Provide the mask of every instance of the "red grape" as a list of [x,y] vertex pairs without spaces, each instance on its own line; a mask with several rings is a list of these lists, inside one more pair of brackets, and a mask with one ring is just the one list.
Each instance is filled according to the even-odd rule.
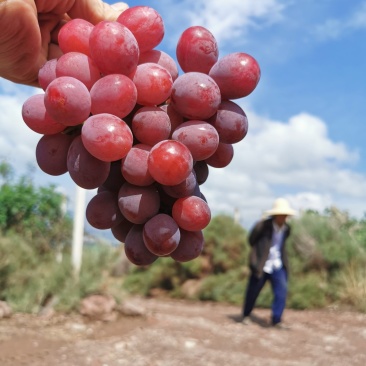
[[171,56],[164,52],[159,50],[153,49],[148,51],[147,51],[140,54],[139,60],[138,64],[149,63],[155,63],[163,67],[168,70],[171,76],[173,81],[177,78],[179,73],[177,65],[175,61]]
[[181,35],[177,43],[176,52],[178,62],[184,72],[200,72],[208,74],[211,68],[217,61],[219,52],[216,40],[211,32],[202,26],[193,26],[186,29]]
[[241,141],[246,136],[248,129],[248,122],[247,117],[245,113],[241,107],[235,103],[231,101],[223,101],[220,105],[216,114],[207,121],[217,130],[220,142],[229,144],[233,144]]
[[54,59],[48,60],[40,69],[38,73],[38,81],[42,89],[45,90],[51,81],[53,81],[56,77],[56,70],[57,60],[56,58]]
[[180,114],[189,119],[205,120],[215,114],[221,101],[220,89],[214,80],[209,76],[203,73],[195,72],[189,72],[178,77],[173,84],[171,96],[171,104]]
[[181,238],[177,249],[170,254],[171,258],[179,262],[185,262],[190,261],[198,257],[201,253],[203,249],[204,243],[204,237],[202,231],[188,231],[180,229]]
[[196,178],[194,171],[192,171],[187,178],[180,183],[176,185],[171,186],[163,185],[161,186],[165,193],[175,198],[179,198],[189,196],[194,194],[196,187],[197,183]]
[[159,193],[154,185],[146,186],[136,186],[126,182],[120,188],[118,196],[118,203],[121,211],[124,217],[135,224],[142,224],[158,213],[160,204]]
[[67,162],[67,167],[71,178],[77,185],[85,189],[95,189],[102,185],[108,177],[110,170],[110,163],[102,161],[96,158],[87,151],[82,143],[81,136],[76,136],[72,142],[68,151]]
[[188,197],[180,198],[176,200],[172,208],[172,216],[180,228],[189,231],[198,231],[203,229],[209,224],[211,217],[211,213],[210,209],[208,205],[202,198],[195,196],[190,196]]
[[143,233],[143,239],[146,246],[153,254],[160,256],[164,256],[169,254],[174,251],[177,247],[179,243],[180,239],[180,232],[179,228],[177,224],[171,216],[161,213],[163,214],[158,214],[153,217],[144,224]]
[[89,224],[93,227],[102,230],[109,229],[119,224],[123,220],[123,216],[120,210],[118,205],[117,194],[113,192],[107,191],[103,191],[98,193],[91,199],[87,205],[86,210],[86,218]]
[[50,116],[45,107],[44,100],[44,94],[37,94],[30,97],[23,103],[22,110],[22,114],[23,120],[28,127],[35,132],[41,134],[54,134],[63,131],[66,127],[64,124],[57,122]]
[[65,23],[61,28],[58,34],[58,42],[59,46],[64,54],[71,52],[80,52],[90,57],[89,38],[91,33],[94,27],[94,25],[87,21],[83,19],[75,18],[77,19],[72,19]]
[[129,77],[119,74],[110,74],[96,81],[90,91],[91,99],[91,114],[109,113],[121,118],[125,117],[132,112],[136,104],[137,98],[137,90],[135,85]]
[[206,163],[211,166],[217,168],[223,168],[229,165],[233,158],[234,152],[233,146],[231,144],[227,144],[223,143],[220,142],[218,147],[214,154],[205,160]]
[[209,175],[209,169],[207,163],[204,161],[198,161],[194,164],[193,168],[196,178],[198,184],[201,185],[206,181]]
[[137,42],[135,38],[128,28],[117,22],[107,21],[103,21],[95,25],[90,35],[89,43],[91,56],[101,72],[106,75],[109,74],[121,74],[129,76],[134,72],[138,64],[139,50]]
[[161,15],[153,8],[146,6],[135,6],[127,9],[119,15],[117,21],[127,27],[135,37],[139,46],[140,52],[145,52],[154,48],[161,42],[164,36],[164,24]]
[[139,266],[148,265],[152,264],[158,257],[147,249],[144,243],[143,238],[143,225],[133,225],[129,231],[126,237],[124,245],[125,253],[130,262],[134,264]]
[[219,136],[215,128],[210,124],[204,121],[190,120],[179,125],[175,130],[172,135],[172,139],[176,140],[182,143],[187,146],[190,151],[192,155],[193,160],[198,161],[207,159],[210,156],[215,152],[218,146],[219,142]]
[[143,144],[135,144],[127,154],[125,158],[122,159],[121,166],[121,170],[122,174],[126,181],[134,185],[141,186],[146,186],[151,185],[155,181],[152,177],[148,170],[148,159],[151,148],[150,146]]
[[236,99],[244,97],[250,94],[256,87],[259,81],[261,74],[260,68],[256,60],[251,56],[245,53],[236,52],[226,55],[217,61],[210,70],[209,74],[216,82],[220,89],[221,95],[223,100],[228,99]]
[[69,148],[72,142],[74,137],[66,134],[59,133],[55,134],[49,135],[44,135],[39,141],[36,148],[36,158],[38,166],[46,173],[50,175],[55,176],[62,175],[68,171],[67,166],[67,156]]
[[83,125],[81,135],[84,146],[91,154],[100,160],[108,162],[116,161],[125,157],[132,146],[133,140],[132,132],[127,124],[118,117],[107,113],[102,113],[89,117]]
[[101,78],[100,72],[95,63],[91,58],[86,55],[82,53],[76,52],[68,52],[60,57],[57,62],[56,67],[56,77],[67,76],[73,77],[84,83],[86,87],[90,90],[94,83]]
[[173,82],[171,75],[167,69],[155,63],[144,63],[139,65],[138,64],[136,71],[133,76],[133,81],[135,84],[137,91],[137,103],[146,106],[152,106],[164,103],[169,97],[171,93]]
[[[248,132],[248,119],[242,108],[230,100],[247,96],[254,90],[260,78],[260,69],[253,56],[238,52],[219,58],[218,42],[209,30],[199,25],[192,26],[183,31],[176,45],[176,61],[168,54],[154,48],[162,41],[165,30],[161,15],[151,7],[138,5],[123,11],[116,21],[104,20],[94,25],[82,19],[68,19],[62,27],[56,26],[53,38],[57,35],[59,47],[54,59],[47,61],[40,69],[38,75],[39,83],[45,93],[31,97],[23,103],[22,118],[29,128],[42,135],[36,147],[36,161],[44,172],[51,175],[60,175],[67,172],[76,184],[85,189],[96,189],[97,193],[88,203],[85,214],[89,224],[99,230],[110,230],[115,239],[125,243],[126,257],[135,265],[150,265],[159,257],[170,257],[179,263],[194,259],[201,253],[204,243],[203,230],[210,222],[211,212],[200,186],[208,179],[210,167],[223,168],[232,161],[234,153],[233,144],[242,140]],[[184,72],[180,77],[178,67]]]
[[131,128],[134,135],[137,140],[144,144],[152,146],[161,141],[168,139],[171,131],[171,126],[169,116],[161,108],[157,107],[142,107],[137,111],[133,117],[132,122]]
[[188,148],[183,144],[177,141],[171,140],[164,140],[153,146],[150,152],[148,160],[148,168],[151,175],[157,182],[166,185],[175,185],[180,183],[185,179],[186,179],[191,172],[193,167],[193,161],[192,156]]
[[44,103],[47,111],[54,120],[67,126],[74,126],[82,123],[87,119],[90,114],[91,106],[91,101],[90,94],[86,86],[80,81],[72,77],[64,76],[55,79],[49,84],[45,92],[44,99]]

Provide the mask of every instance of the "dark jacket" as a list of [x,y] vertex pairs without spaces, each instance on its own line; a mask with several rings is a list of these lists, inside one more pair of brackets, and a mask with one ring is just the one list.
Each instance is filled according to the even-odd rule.
[[[271,245],[272,236],[274,228],[273,227],[273,219],[269,218],[258,222],[251,231],[248,238],[251,249],[249,257],[249,265],[252,273],[258,277],[261,277],[263,274],[263,268],[268,257]],[[286,223],[284,236],[284,240],[283,244],[281,248],[281,257],[283,265],[288,273],[288,259],[285,244],[291,230],[290,226]]]

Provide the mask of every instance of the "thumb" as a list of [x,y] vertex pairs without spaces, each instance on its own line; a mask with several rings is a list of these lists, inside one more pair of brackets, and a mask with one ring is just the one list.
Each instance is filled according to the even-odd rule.
[[123,2],[118,2],[111,5],[111,6],[120,13],[121,13],[130,7],[125,3]]
[[70,10],[68,11],[68,15],[72,18],[81,18],[86,20],[94,24],[104,20],[115,21],[121,13],[123,11],[128,8],[128,4],[120,2],[114,5],[110,5],[100,0],[74,0],[74,4]]

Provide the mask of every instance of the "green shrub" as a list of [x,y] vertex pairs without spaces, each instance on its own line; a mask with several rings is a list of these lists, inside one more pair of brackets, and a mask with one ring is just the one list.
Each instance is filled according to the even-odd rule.
[[364,251],[357,240],[354,234],[358,223],[349,218],[347,214],[339,211],[333,208],[326,211],[325,215],[321,215],[317,212],[309,211],[304,213],[296,220],[294,220],[292,234],[289,239],[290,258],[292,259],[292,263],[291,270],[295,273],[300,273],[315,270],[327,270],[331,276],[331,271],[336,271],[346,264],[353,258],[364,253]]
[[348,265],[340,274],[340,299],[345,303],[350,305],[354,307],[358,310],[366,313],[366,261],[358,259],[351,261]]
[[290,278],[289,285],[289,294],[287,302],[287,307],[295,309],[304,309],[321,308],[328,304],[327,293],[327,283],[326,276],[319,273],[309,273],[302,276],[298,276],[295,278]]
[[75,309],[82,298],[91,293],[106,291],[106,283],[108,282],[109,274],[116,257],[114,248],[103,245],[97,245],[93,247],[85,247],[83,253],[83,263],[79,278],[75,278],[71,264],[71,260],[69,252],[64,250],[62,262],[58,263],[54,251],[40,255],[39,251],[20,238],[14,235],[8,238],[0,238],[0,298],[7,301],[15,311],[28,312],[34,313],[38,311],[43,301],[49,296],[53,296],[57,299],[56,309],[66,311]]
[[241,305],[243,301],[244,293],[246,283],[246,279],[244,278],[242,270],[238,269],[216,275],[212,275],[205,278],[202,282],[198,296],[199,300],[212,301],[223,302]]

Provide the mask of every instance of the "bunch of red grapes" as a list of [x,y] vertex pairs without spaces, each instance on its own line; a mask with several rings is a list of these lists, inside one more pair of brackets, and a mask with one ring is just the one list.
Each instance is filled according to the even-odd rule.
[[[234,153],[233,146],[246,136],[248,128],[247,116],[240,106],[231,100],[248,96],[255,88],[260,78],[260,68],[255,59],[246,53],[231,53],[219,59],[217,42],[210,31],[200,26],[192,26],[184,31],[177,42],[176,53],[177,62],[165,52],[156,49],[164,37],[164,24],[161,16],[155,9],[145,6],[135,6],[124,11],[116,21],[103,21],[95,25],[81,19],[72,19],[60,29],[58,40],[63,55],[46,63],[39,71],[39,83],[44,92],[30,97],[23,105],[22,112],[23,120],[30,129],[42,135],[36,147],[37,164],[45,173],[55,176],[67,173],[78,186],[88,190],[97,189],[97,193],[86,206],[86,218],[90,225],[101,230],[110,230],[116,239],[123,243],[128,260],[137,265],[149,265],[159,257],[170,256],[173,260],[184,262],[199,257],[204,245],[203,230],[210,222],[211,211],[199,187],[208,179],[209,167],[224,168],[231,162]],[[178,64],[184,73],[179,75]]]

